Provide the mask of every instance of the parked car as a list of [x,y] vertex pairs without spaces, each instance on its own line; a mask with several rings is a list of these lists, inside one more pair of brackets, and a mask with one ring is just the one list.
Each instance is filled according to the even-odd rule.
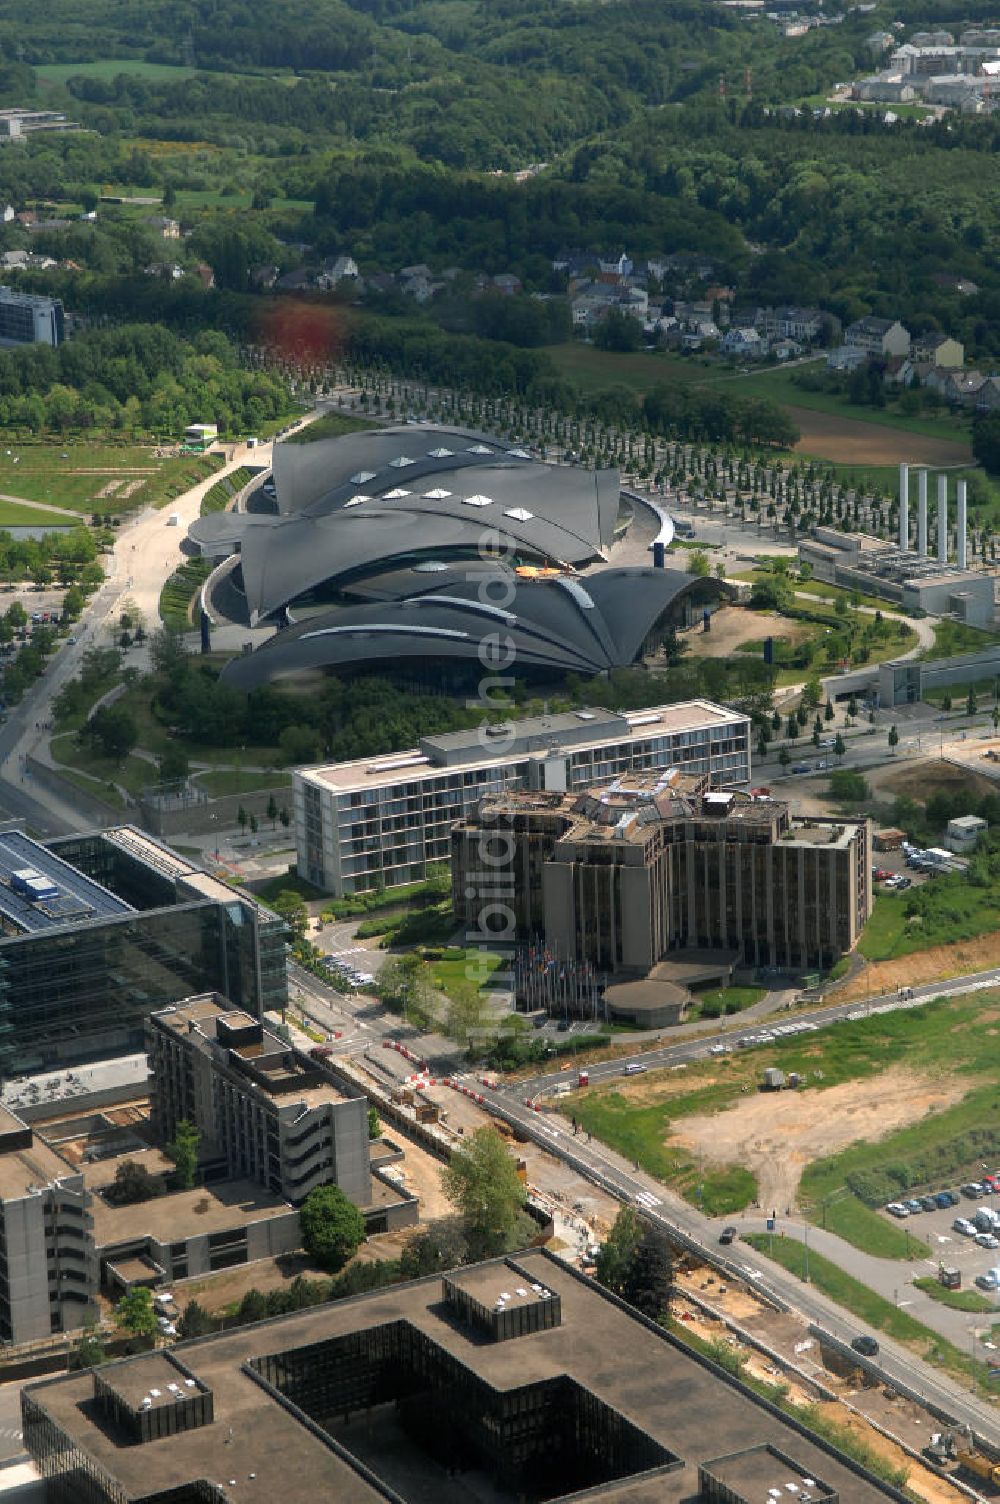
[[981,1289],[989,1291],[995,1291],[1000,1283],[1000,1278],[996,1270],[990,1270],[975,1277],[975,1284]]
[[906,1218],[910,1215],[908,1207],[902,1203],[896,1202],[891,1202],[885,1206],[885,1211],[894,1217],[901,1219]]
[[811,771],[809,763],[799,763],[793,765],[791,769],[791,773],[796,774],[807,774]]
[[873,1357],[879,1353],[879,1344],[873,1337],[863,1334],[851,1340],[851,1347],[863,1356]]
[[912,879],[904,875],[901,875],[896,885],[897,891],[904,891],[912,885]]
[[976,1235],[975,1241],[981,1247],[988,1249],[993,1249],[1000,1248],[1000,1240],[992,1232],[982,1232]]
[[631,1075],[644,1072],[648,1069],[645,1064],[638,1062],[627,1062],[623,1068],[622,1074]]
[[726,1226],[723,1230],[719,1238],[719,1244],[726,1246],[731,1245],[738,1235],[738,1229],[734,1226]]
[[964,1236],[974,1236],[976,1231],[974,1224],[966,1218],[958,1217],[953,1221],[952,1230]]
[[938,1207],[943,1209],[951,1207],[958,1204],[958,1198],[955,1193],[949,1190],[944,1190],[935,1194],[934,1198]]
[[927,1195],[920,1198],[922,1206],[925,1211],[934,1211],[938,1209],[938,1204],[934,1196]]
[[924,1210],[921,1200],[917,1198],[909,1198],[905,1203],[912,1214],[918,1214]]
[[969,1182],[960,1187],[962,1195],[970,1199],[980,1199],[984,1194],[984,1188],[980,1182]]

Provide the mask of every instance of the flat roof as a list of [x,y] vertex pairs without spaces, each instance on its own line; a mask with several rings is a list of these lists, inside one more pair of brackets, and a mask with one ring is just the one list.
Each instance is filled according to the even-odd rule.
[[[0,1153],[0,1200],[15,1200],[27,1196],[33,1188],[50,1185],[53,1181],[79,1175],[79,1169],[69,1163],[34,1133],[30,1146]],[[16,1126],[22,1126],[17,1119],[10,1127],[5,1126],[5,1131],[13,1131]]]
[[118,1207],[110,1205],[97,1195],[92,1202],[95,1241],[100,1248],[138,1243],[148,1236],[164,1244],[194,1235],[216,1232],[291,1213],[291,1206],[279,1197],[248,1180],[234,1180],[184,1191],[172,1192],[145,1202]]
[[197,865],[145,832],[130,824],[105,829],[101,833],[102,838],[200,896],[221,903],[244,901],[270,922],[279,922],[278,917],[244,888],[236,888]]
[[830,1497],[830,1488],[807,1467],[772,1446],[762,1445],[716,1459],[705,1465],[709,1475],[745,1497],[771,1504],[779,1497],[792,1501],[805,1492],[816,1501]]
[[[658,1473],[652,1485],[627,1479],[602,1489],[602,1499],[656,1500],[658,1504],[681,1504],[697,1490],[696,1466],[720,1455],[770,1443],[856,1504],[875,1504],[895,1495],[873,1480],[869,1482],[760,1404],[752,1394],[706,1365],[667,1333],[642,1323],[593,1284],[542,1252],[531,1250],[514,1256],[524,1275],[560,1296],[562,1325],[497,1343],[485,1343],[442,1307],[440,1277],[403,1284],[180,1345],[175,1354],[214,1395],[214,1422],[190,1431],[128,1447],[95,1420],[90,1406],[92,1374],[71,1374],[26,1386],[24,1393],[43,1408],[67,1437],[119,1482],[128,1501],[201,1477],[222,1487],[246,1504],[303,1504],[321,1497],[335,1497],[339,1504],[368,1504],[385,1496],[241,1369],[247,1361],[404,1319],[496,1389],[509,1390],[566,1374],[686,1461],[676,1473]],[[517,1279],[503,1260],[482,1267],[485,1281]],[[420,1455],[421,1480],[431,1489],[437,1477],[448,1488],[443,1471]],[[107,1365],[101,1375],[114,1384],[116,1365]]]
[[[161,1350],[139,1356],[129,1363],[118,1365],[102,1374],[114,1391],[134,1413],[143,1408],[161,1408],[175,1403],[178,1397],[186,1397],[203,1391],[197,1381],[186,1375],[180,1365],[173,1361],[168,1352]],[[152,1402],[144,1406],[146,1400]]]
[[[18,830],[0,831],[0,916],[21,933],[32,933],[84,920],[114,917],[135,912],[132,906],[44,846]],[[13,874],[31,871],[49,880],[59,890],[56,895],[33,900],[25,892],[16,892],[12,886]]]
[[[296,776],[310,783],[345,793],[469,772],[515,763],[543,753],[564,750],[559,737],[566,737],[565,750],[573,753],[614,742],[646,741],[656,736],[680,734],[687,731],[746,724],[749,717],[703,699],[615,713],[601,708],[548,716],[529,717],[510,723],[503,735],[497,734],[493,754],[479,727],[422,739],[420,746],[382,757],[359,759],[296,770]],[[467,749],[482,754],[467,761],[454,757]]]

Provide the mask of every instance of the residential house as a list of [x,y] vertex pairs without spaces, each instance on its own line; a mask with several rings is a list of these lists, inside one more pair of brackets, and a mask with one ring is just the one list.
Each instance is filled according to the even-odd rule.
[[865,44],[868,50],[876,56],[881,55],[894,45],[895,39],[891,32],[877,31],[866,38]]
[[29,253],[22,249],[18,249],[3,252],[0,256],[0,265],[6,270],[26,267],[29,260]]
[[327,291],[335,287],[342,281],[347,280],[357,281],[359,275],[359,268],[353,257],[349,255],[341,255],[334,258],[327,258],[316,278],[316,285]]
[[911,342],[910,354],[915,361],[930,362],[933,366],[951,368],[961,368],[964,364],[964,346],[957,340],[941,332],[937,331],[914,337]]
[[911,338],[909,333],[899,321],[876,318],[871,316],[860,319],[848,326],[844,333],[844,345],[860,349],[869,357],[882,357],[909,353]]
[[917,91],[910,76],[900,72],[887,71],[882,73],[857,80],[852,86],[851,93],[855,100],[866,102],[891,103],[906,103],[914,101],[917,97]]
[[308,268],[299,268],[288,272],[277,279],[275,286],[279,291],[288,292],[302,292],[314,287],[314,273]]
[[624,250],[603,255],[599,259],[599,269],[602,277],[625,278],[633,272],[633,263]]
[[975,370],[946,370],[942,368],[933,368],[925,384],[928,389],[935,391],[953,406],[972,407],[977,406],[978,396],[988,379],[983,372]]
[[166,281],[173,281],[180,280],[184,274],[183,268],[177,263],[153,262],[144,267],[144,275],[156,277]]
[[719,284],[714,284],[707,287],[706,292],[706,299],[712,303],[731,304],[735,299],[735,290],[731,287]]
[[179,240],[181,236],[181,230],[179,222],[172,218],[158,215],[148,217],[146,221],[150,228],[166,240]]
[[372,275],[367,279],[367,287],[376,293],[385,294],[395,290],[397,286],[397,279],[392,273],[380,272]]
[[971,296],[978,294],[980,290],[979,285],[967,278],[954,276],[954,274],[940,273],[934,275],[933,280],[936,285],[946,290],[956,291],[961,295]]
[[742,359],[759,359],[764,355],[766,347],[759,333],[754,328],[732,327],[723,335],[720,344],[720,350],[723,354]]
[[977,396],[976,406],[977,412],[986,413],[1000,409],[1000,377],[990,375],[981,387]]
[[197,263],[193,270],[193,273],[197,278],[204,289],[209,290],[214,287],[215,283],[214,273],[209,265],[203,261]]
[[13,206],[9,203],[0,206],[0,221],[7,224],[15,220],[15,211]]
[[770,345],[770,353],[779,361],[783,362],[804,355],[805,347],[797,341],[786,337],[781,337],[772,341]]
[[491,286],[504,296],[513,296],[520,293],[522,289],[522,283],[518,277],[510,273],[502,273],[492,277]]
[[782,306],[756,309],[754,324],[760,333],[770,339],[776,338],[789,339],[806,345],[820,337],[823,328],[824,316],[820,309],[809,307]]
[[259,290],[269,290],[274,287],[280,274],[280,268],[275,264],[260,264],[251,268],[250,275],[250,280],[253,287]]
[[830,350],[827,356],[827,369],[839,372],[850,372],[855,370],[866,362],[868,355],[864,349],[856,345],[841,345]]

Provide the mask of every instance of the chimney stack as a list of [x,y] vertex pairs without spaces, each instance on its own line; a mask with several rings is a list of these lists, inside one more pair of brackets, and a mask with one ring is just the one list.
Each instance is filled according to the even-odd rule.
[[926,469],[921,469],[918,473],[918,513],[917,536],[917,551],[923,557],[928,556],[928,473]]

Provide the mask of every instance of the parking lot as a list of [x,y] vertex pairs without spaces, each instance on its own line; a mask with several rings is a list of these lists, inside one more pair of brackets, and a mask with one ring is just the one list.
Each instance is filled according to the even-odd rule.
[[[1000,1194],[992,1193],[974,1200],[962,1194],[958,1185],[940,1185],[929,1188],[931,1194],[940,1190],[951,1190],[958,1198],[957,1204],[949,1208],[913,1213],[905,1219],[894,1218],[883,1209],[882,1214],[902,1230],[929,1246],[928,1272],[935,1271],[940,1263],[957,1267],[962,1275],[962,1289],[975,1288],[975,1277],[1000,1266],[1000,1247],[993,1249],[978,1246],[974,1237],[964,1235],[953,1228],[954,1221],[960,1217],[973,1221],[978,1208],[986,1206],[1000,1213]],[[1000,1307],[1000,1291],[979,1291]],[[915,1197],[929,1192],[912,1192]],[[899,1197],[904,1203],[909,1197]]]

